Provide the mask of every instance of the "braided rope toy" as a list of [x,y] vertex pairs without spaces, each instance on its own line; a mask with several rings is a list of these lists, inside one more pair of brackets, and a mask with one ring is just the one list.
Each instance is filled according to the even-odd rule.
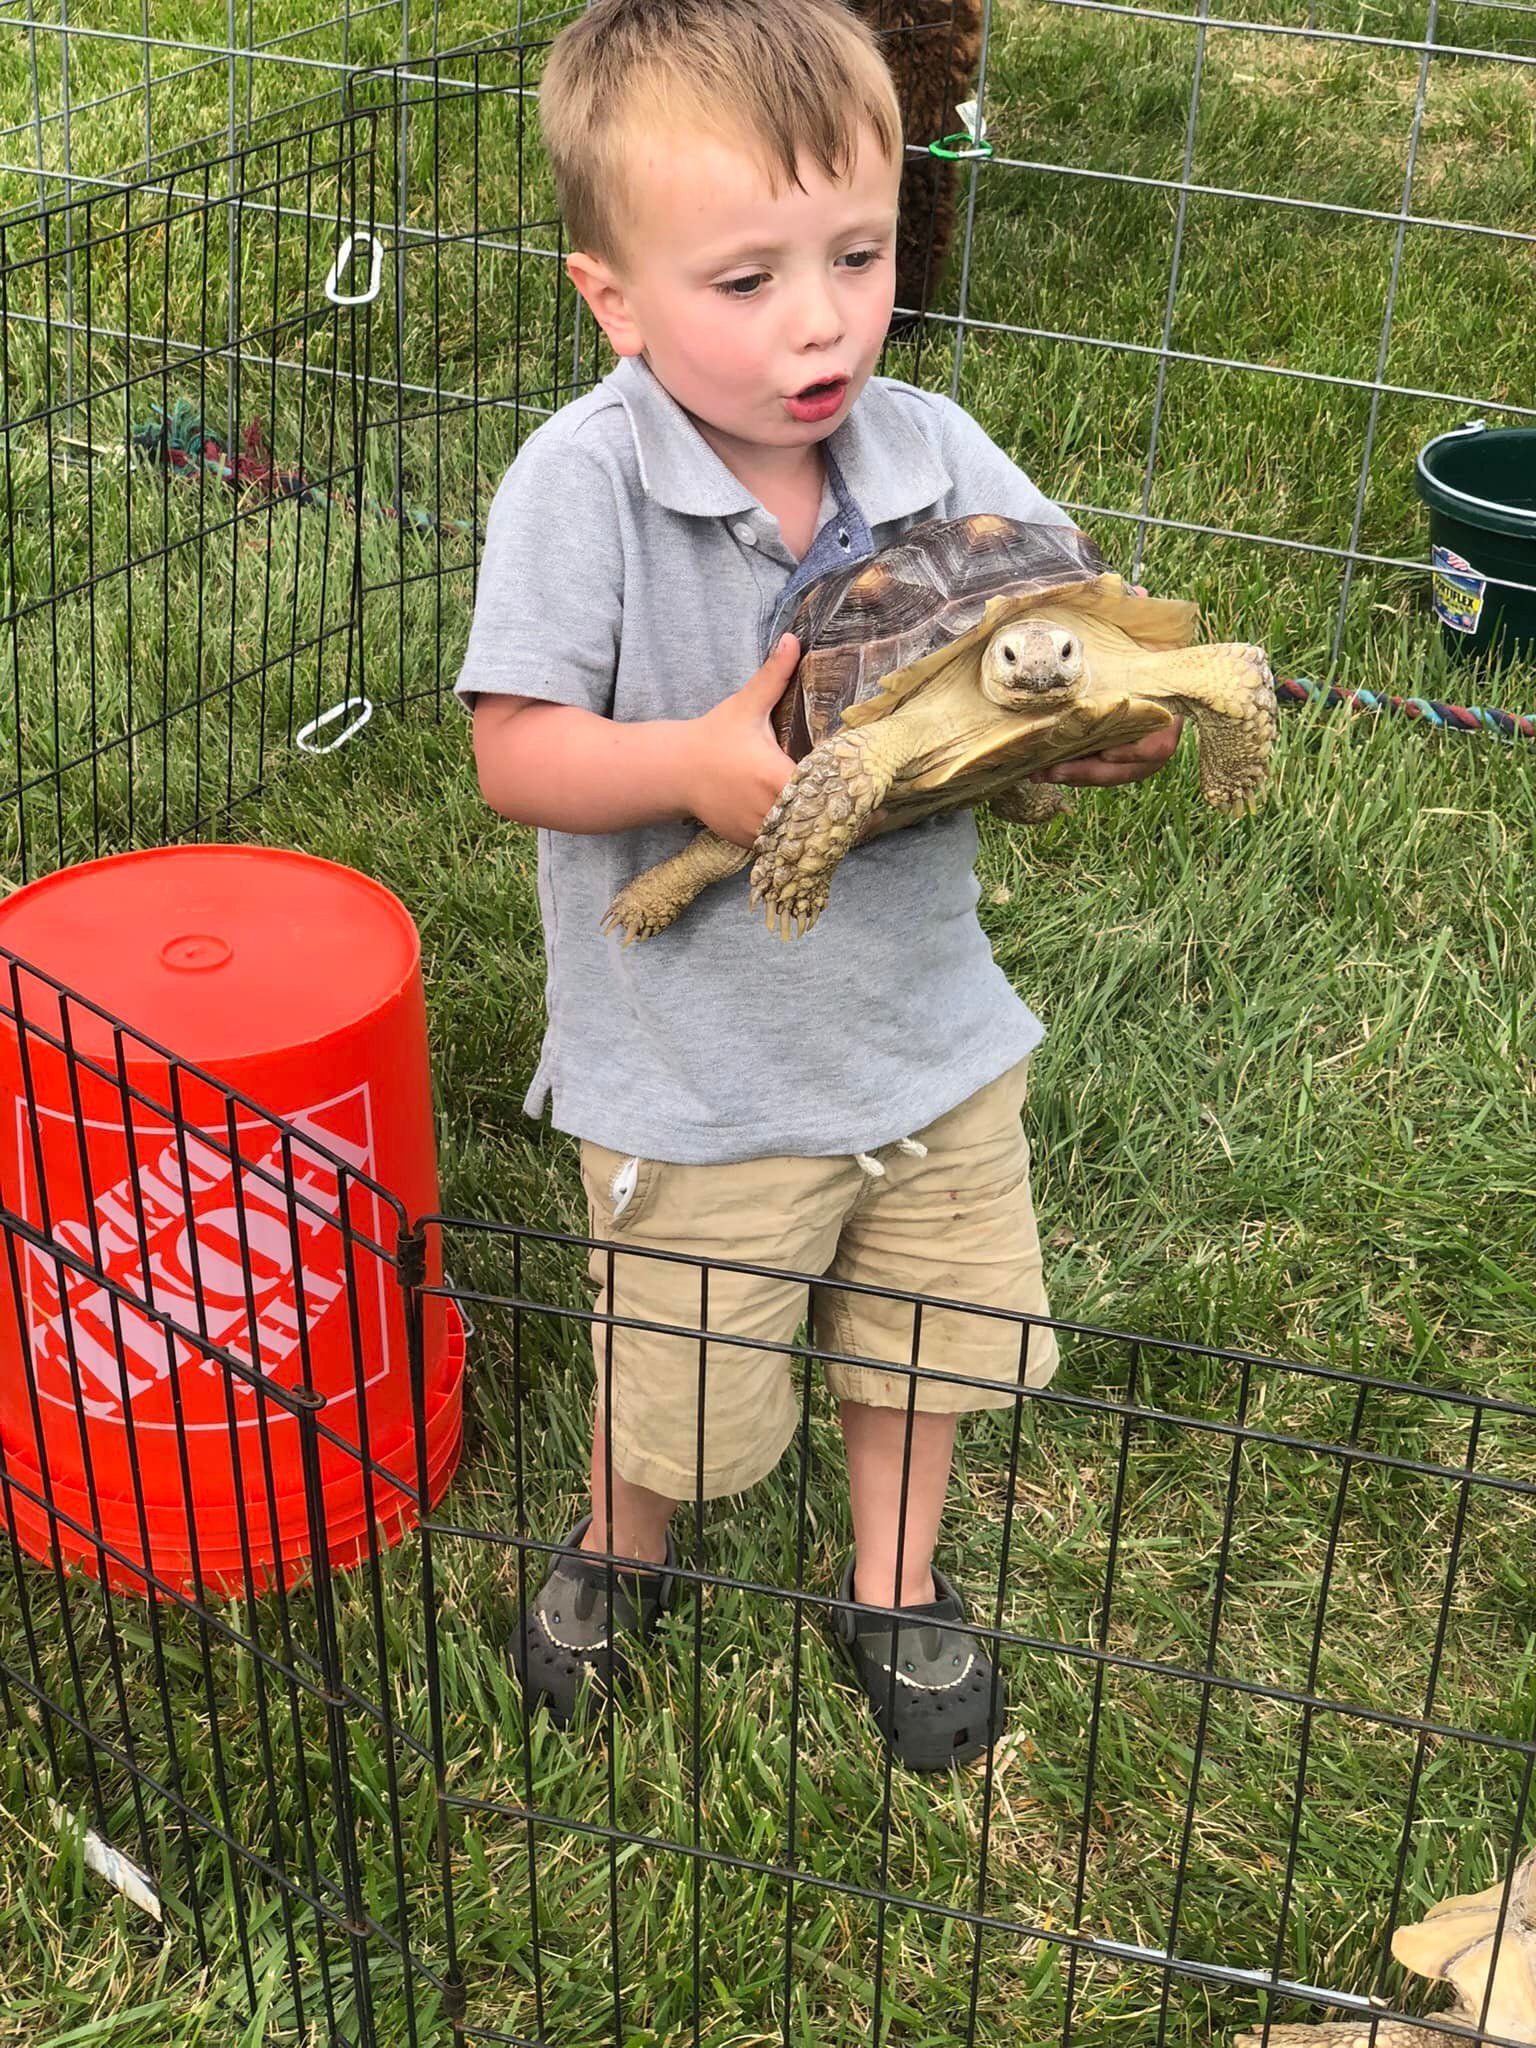
[[[187,398],[177,397],[168,410],[156,402],[148,420],[131,428],[130,446],[141,457],[183,477],[205,471],[217,481],[257,503],[290,499],[310,507],[330,502],[349,515],[357,509],[352,495],[313,480],[300,465],[279,466],[267,445],[260,420],[253,419],[246,425],[239,448],[231,456],[221,436],[205,425],[197,408]],[[470,521],[437,514],[424,507],[408,503],[397,506],[370,492],[363,494],[362,509],[369,517],[400,523],[422,533],[436,532],[480,538],[479,529]]]
[[1299,677],[1275,681],[1277,698],[1284,703],[1316,703],[1330,707],[1342,705],[1359,712],[1386,712],[1448,730],[1481,731],[1505,740],[1536,739],[1536,715],[1476,706],[1463,706],[1420,697],[1400,697],[1362,689],[1344,689]]

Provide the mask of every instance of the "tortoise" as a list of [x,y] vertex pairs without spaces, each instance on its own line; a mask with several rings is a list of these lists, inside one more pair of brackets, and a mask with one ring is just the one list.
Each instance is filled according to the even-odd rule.
[[1449,1898],[1433,1906],[1423,1921],[1395,1930],[1391,1942],[1392,1954],[1406,1969],[1429,1979],[1450,1982],[1454,1991],[1453,2003],[1434,2015],[1435,2027],[1365,2017],[1313,2025],[1283,2025],[1237,2035],[1235,2048],[1364,2048],[1444,2048],[1454,2037],[1441,2029],[1448,2023],[1513,2041],[1536,2043],[1536,1850],[1521,1858],[1506,1884],[1504,1880],[1477,1894]]
[[1201,789],[1212,804],[1239,814],[1261,794],[1276,723],[1273,683],[1264,651],[1252,645],[1194,645],[1197,607],[1132,591],[1078,528],[982,515],[924,522],[872,557],[820,579],[804,593],[792,623],[803,653],[772,718],[778,742],[798,765],[748,851],[707,830],[621,890],[601,922],[630,942],[664,931],[703,888],[752,862],[751,899],[785,939],[811,928],[824,907],[836,866],[856,842],[931,816],[984,802],[1006,821],[1040,823],[1065,806],[1062,788],[1029,781],[1030,772],[1138,739],[1188,712],[1198,725]]

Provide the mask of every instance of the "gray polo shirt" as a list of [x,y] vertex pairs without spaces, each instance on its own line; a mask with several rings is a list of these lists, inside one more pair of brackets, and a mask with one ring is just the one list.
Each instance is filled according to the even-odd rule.
[[[828,907],[809,935],[784,943],[747,906],[747,872],[709,888],[667,933],[627,949],[599,930],[599,918],[625,881],[681,848],[696,827],[667,823],[598,836],[539,831],[538,883],[547,957],[547,1035],[524,1108],[538,1116],[551,1096],[556,1127],[629,1154],[687,1163],[870,1151],[921,1128],[1028,1054],[1043,1030],[997,967],[976,917],[976,824],[965,811],[893,833],[851,853],[838,870]],[[810,579],[888,544],[921,519],[992,511],[1023,520],[1066,520],[969,416],[946,398],[891,379],[873,379],[825,447],[828,479],[813,547],[798,564],[773,517],[729,471],[642,360],[626,358],[597,388],[561,409],[525,442],[490,507],[470,640],[456,690],[468,707],[480,692],[514,693],[627,721],[697,717],[750,679]]]

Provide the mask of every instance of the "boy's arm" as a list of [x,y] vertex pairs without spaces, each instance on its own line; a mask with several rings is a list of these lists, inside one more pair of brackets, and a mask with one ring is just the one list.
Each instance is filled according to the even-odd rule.
[[749,846],[794,768],[772,734],[771,714],[798,660],[799,643],[785,634],[767,660],[745,686],[697,719],[624,722],[574,706],[506,695],[480,694],[474,711],[474,741],[480,790],[494,810],[528,824],[571,833],[609,832],[694,817],[737,845]]
[[495,811],[523,822],[570,833],[608,832],[693,816],[739,845],[749,845],[794,768],[773,737],[769,716],[798,658],[798,644],[787,635],[755,676],[700,719],[627,721],[612,717],[624,611],[622,511],[614,476],[577,438],[544,428],[529,438],[499,487],[489,513],[472,626],[456,692],[473,717],[479,788]]

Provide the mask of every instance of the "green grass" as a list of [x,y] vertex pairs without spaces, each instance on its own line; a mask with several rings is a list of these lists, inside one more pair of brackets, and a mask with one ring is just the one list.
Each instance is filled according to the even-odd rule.
[[[1536,1248],[1536,1050],[1532,1043],[1536,773],[1530,748],[1287,711],[1268,805],[1236,825],[1200,805],[1188,756],[1141,789],[1084,796],[1070,820],[1034,836],[984,827],[981,912],[999,961],[1048,1026],[1028,1113],[1054,1306],[1066,1317],[1480,1394],[1529,1399]],[[466,543],[362,521],[358,596],[348,515],[251,503],[124,465],[116,451],[156,399],[224,408],[230,216],[192,172],[176,188],[75,215],[72,290],[99,333],[73,346],[74,412],[30,419],[63,393],[62,302],[61,231],[11,223],[5,351],[3,702],[17,706],[6,875],[199,828],[305,847],[374,874],[404,898],[423,933],[445,1209],[459,1216],[581,1228],[573,1146],[520,1116],[543,1019],[532,838],[479,803],[463,719],[421,715],[452,683],[472,596]],[[1180,1855],[1179,1951],[1191,1959],[1268,1966],[1305,1739],[1299,1863],[1281,1961],[1295,1977],[1371,1988],[1417,1753],[1402,1730],[1255,1697],[1170,1676],[1063,1654],[1098,1642],[1122,1429],[1113,1411],[1053,1402],[1025,1415],[1004,1622],[1039,1644],[1011,1657],[1014,1702],[989,1820],[987,1911],[1059,1932],[1073,1926],[1089,1725],[1100,1726],[1081,1931],[1127,1945],[1164,1942]],[[1174,1416],[1263,1429],[1234,1465],[1230,1438],[1166,1421],[1132,1429],[1106,1648],[1171,1670],[1204,1669],[1218,1564],[1225,1583],[1217,1673],[1412,1716],[1459,1727],[1522,1740],[1531,1732],[1531,1514],[1527,1498],[1379,1466],[1353,1470],[1331,1555],[1339,1464],[1305,1446],[1335,1441],[1454,1470],[1470,1453],[1467,1415],[1426,1395],[1373,1393],[1182,1357],[1152,1342],[1138,1355],[1138,1398]],[[771,1864],[787,1854],[789,1609],[723,1587],[668,1624],[608,1739],[525,1729],[498,1648],[516,1601],[516,1561],[500,1545],[442,1536],[434,1544],[449,1785],[480,1808],[454,1819],[451,1874],[471,2025],[534,2032],[526,1831],[507,1804],[692,1843]],[[313,76],[256,74],[265,145],[248,159],[237,261],[241,417],[258,412],[280,457],[347,475],[457,518],[480,517],[519,431],[510,406],[434,410],[434,387],[549,406],[569,388],[570,309],[544,256],[417,243],[407,258],[406,319],[334,320],[318,298],[334,239],[303,221],[393,185],[397,124],[364,115],[305,150],[273,141]],[[196,1849],[193,1885],[165,1802],[145,1800],[172,1926],[163,1945],[58,1841],[35,1768],[0,1766],[0,2043],[146,2048],[297,2042],[276,1888],[233,1886],[216,1848]],[[1208,41],[1191,181],[1396,211],[1419,62],[1414,54],[1214,31]],[[1374,376],[1394,228],[1196,196],[1187,209],[1173,346],[1341,378]],[[1175,362],[1168,372],[1151,514],[1341,548],[1353,520],[1371,398],[1354,389]],[[978,319],[1157,346],[1162,334],[1176,202],[1146,189],[996,169],[981,180],[967,311]],[[1000,155],[1157,177],[1181,173],[1193,46],[1185,29],[1010,0],[997,11],[989,110]],[[193,1623],[165,1622],[176,1692],[169,1738],[152,1695],[148,1618],[119,1604],[136,1740],[153,1770],[174,1750],[188,1798],[251,1843],[301,1857],[307,1798],[321,1866],[335,1865],[326,1718],[210,1638],[212,1717]],[[976,1904],[983,1778],[893,1781],[882,1849],[883,1775],[859,1705],[814,1623],[804,1630],[795,1856],[815,1876],[971,1910]],[[608,1904],[616,1881],[627,2041],[691,2039],[695,1894],[687,1858],[551,1827],[539,1840],[544,2029],[562,2044],[613,2039]],[[1139,508],[1158,364],[1148,356],[978,331],[964,341],[960,395],[1047,488],[1079,505]],[[906,2048],[964,2038],[974,1946],[965,1926],[805,1885],[794,1894],[791,2039],[871,2039],[879,1941],[882,2034]],[[527,1527],[550,1535],[577,1506],[590,1363],[571,1324],[487,1306],[471,1352],[470,1441],[444,1514],[476,1532],[515,1526],[514,1412],[521,1398]],[[1530,404],[1524,245],[1408,230],[1386,381]],[[1280,673],[1326,672],[1340,581],[1337,561],[1179,530],[1149,530],[1146,580],[1203,602],[1215,632],[1265,641]],[[1414,204],[1422,212],[1536,231],[1528,74],[1442,58],[1432,66]],[[429,1772],[360,1710],[343,1715],[367,1904],[436,1965],[445,1951]],[[1402,1914],[1491,1880],[1506,1853],[1520,1788],[1519,1754],[1435,1738],[1422,1752]],[[464,102],[411,121],[413,224],[500,237],[551,208],[511,93],[484,106],[477,162]],[[699,1878],[700,2034],[721,2047],[783,2038],[783,1887],[715,1865]],[[1417,573],[1364,567],[1353,580],[1339,674],[1372,687],[1531,706],[1531,666],[1473,679],[1438,644]],[[428,1739],[419,1557],[411,1545],[383,1562],[383,1672],[366,1574],[347,1582],[337,1618],[344,1669],[415,1740]],[[685,1555],[730,1578],[790,1584],[796,1545],[792,1463],[681,1536]],[[1411,455],[1461,409],[1389,395],[1380,403],[1360,547],[1422,560]],[[979,2041],[1059,2036],[1068,1965],[1060,1944],[990,1936],[980,1957]],[[944,1557],[962,1586],[996,1583],[1010,1456],[1004,1420],[962,1434]],[[73,1597],[79,1691],[47,1578],[28,1573],[39,1652],[53,1692],[117,1732],[100,1606]],[[1085,1958],[1073,1980],[1074,2041],[1154,2040],[1162,1985],[1151,1966]],[[830,1590],[849,1540],[835,1429],[814,1394],[806,1587]],[[383,708],[365,739],[322,761],[292,754],[291,728],[359,683]],[[217,131],[228,81],[218,68],[156,87],[156,141]],[[1173,1981],[1167,2038],[1195,2048],[1253,2019],[1254,2000]],[[141,147],[129,98],[75,133],[75,169],[103,175]],[[1123,1401],[1127,1354],[1078,1339],[1057,1385],[1071,1396]],[[449,1270],[490,1294],[509,1286],[506,1244],[468,1227],[449,1233]],[[1536,1478],[1527,1428],[1489,1414],[1475,1445],[1479,1470]],[[104,40],[77,50],[76,101],[140,77],[142,58]],[[293,1928],[312,2023],[327,1955],[345,2028],[345,1943]],[[1321,26],[1416,37],[1423,6],[1318,7]],[[944,327],[891,350],[890,370],[948,388],[952,347]],[[408,2040],[400,1966],[379,1943],[371,1957],[380,2040]],[[1516,48],[1520,17],[1442,8],[1441,40]],[[529,1289],[580,1303],[579,1259],[527,1252]],[[0,36],[0,107],[26,114],[25,36]],[[124,1775],[101,1765],[110,1836],[134,1840]],[[0,1643],[25,1668],[20,1599],[6,1576]],[[222,39],[223,10],[186,9],[177,33]],[[383,59],[399,47],[389,15],[353,29]],[[1128,561],[1135,526],[1089,519],[1112,555]],[[69,1781],[90,1804],[81,1746],[60,1729]],[[281,1653],[278,1615],[231,1612]],[[448,2034],[417,1985],[421,2038]],[[201,1970],[190,1916],[195,1892],[212,1962]],[[1255,3],[1242,18],[1298,23],[1303,13]],[[276,1758],[271,1791],[259,1766],[263,1712]],[[442,41],[490,26],[444,12]],[[1434,1664],[1450,1547],[1459,1566]],[[340,380],[267,369],[272,353]]]

